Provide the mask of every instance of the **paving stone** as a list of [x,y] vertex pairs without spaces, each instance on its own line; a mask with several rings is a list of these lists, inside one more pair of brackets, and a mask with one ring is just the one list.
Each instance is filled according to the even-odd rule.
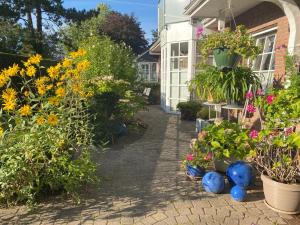
[[134,219],[129,217],[122,217],[121,220],[121,224],[124,225],[132,225],[134,223]]
[[196,224],[200,222],[200,217],[197,215],[189,215],[188,218],[191,223]]
[[157,213],[153,215],[152,214],[152,218],[153,218],[157,221],[161,221],[167,218],[167,217],[164,213],[160,212]]
[[239,219],[235,218],[225,218],[224,225],[239,225]]
[[176,225],[177,223],[176,219],[174,218],[176,217],[168,217],[167,219],[163,220],[166,224],[171,225]]
[[212,216],[216,215],[216,209],[214,208],[204,208],[204,214],[207,215],[212,215]]
[[177,223],[181,225],[182,224],[189,224],[190,222],[187,216],[181,215],[177,217],[175,217],[175,218],[177,222]]
[[218,216],[229,217],[230,215],[230,213],[231,211],[229,207],[223,207],[221,208],[217,208],[217,214]]

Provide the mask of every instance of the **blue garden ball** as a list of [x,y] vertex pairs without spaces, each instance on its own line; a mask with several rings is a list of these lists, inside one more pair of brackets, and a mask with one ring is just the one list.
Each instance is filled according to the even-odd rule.
[[225,188],[225,184],[224,177],[220,174],[216,172],[209,172],[205,174],[202,180],[202,184],[206,192],[209,192],[217,194],[223,192],[224,188]]
[[235,201],[241,202],[245,200],[246,196],[246,191],[244,187],[239,186],[235,186],[231,189],[230,193],[232,197]]
[[254,183],[254,175],[253,168],[248,164],[242,161],[236,161],[229,166],[226,172],[227,177],[229,182],[231,185],[232,186],[238,185],[239,186],[246,188],[252,184]]

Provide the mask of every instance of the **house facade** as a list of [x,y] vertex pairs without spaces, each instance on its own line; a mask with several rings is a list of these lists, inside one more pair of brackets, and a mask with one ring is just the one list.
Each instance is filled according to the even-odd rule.
[[150,52],[156,54],[160,54],[161,62],[161,106],[167,112],[172,113],[176,113],[176,105],[180,102],[190,100],[190,94],[188,90],[188,81],[192,79],[196,71],[196,67],[199,56],[197,52],[197,38],[196,31],[199,26],[204,27],[204,33],[220,31],[227,27],[234,28],[239,25],[245,25],[251,34],[263,48],[262,52],[252,63],[252,68],[259,76],[264,87],[271,85],[274,79],[281,80],[285,73],[285,57],[287,52],[296,55],[300,55],[300,0],[251,0],[251,1],[239,0],[161,0],[158,5],[159,29],[160,39],[156,45],[151,48]]

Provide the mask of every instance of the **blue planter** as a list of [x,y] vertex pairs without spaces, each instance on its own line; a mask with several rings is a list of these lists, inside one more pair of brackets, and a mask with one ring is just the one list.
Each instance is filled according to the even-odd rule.
[[186,165],[186,171],[188,176],[195,177],[203,177],[205,174],[205,169],[200,167],[199,166],[195,167],[191,165],[187,162]]
[[224,177],[220,174],[216,172],[209,172],[207,173],[206,173],[202,180],[202,184],[206,192],[209,192],[217,194],[223,192],[225,187],[225,184]]
[[232,186],[236,186],[235,185],[246,188],[252,184],[254,183],[254,175],[253,168],[248,164],[242,161],[236,161],[229,166],[226,172],[226,173],[228,180]]

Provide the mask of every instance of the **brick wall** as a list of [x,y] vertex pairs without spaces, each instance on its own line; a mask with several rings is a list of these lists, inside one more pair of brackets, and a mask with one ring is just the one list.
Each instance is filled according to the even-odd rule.
[[[275,46],[288,46],[289,33],[289,29],[288,20],[283,11],[276,5],[272,3],[267,2],[263,2],[255,7],[240,15],[236,19],[236,23],[245,25],[249,30],[250,33],[254,34],[277,26],[277,35],[276,42]],[[287,48],[282,48],[277,50],[275,56],[275,77],[278,78],[285,74],[285,57]]]

